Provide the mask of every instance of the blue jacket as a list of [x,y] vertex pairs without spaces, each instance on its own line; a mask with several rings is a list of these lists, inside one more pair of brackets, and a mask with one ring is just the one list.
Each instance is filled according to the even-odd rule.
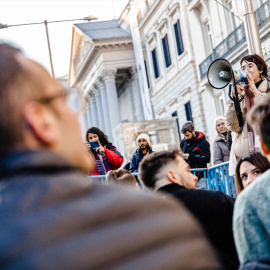
[[[141,151],[139,150],[141,149],[137,149],[136,151],[132,153],[130,164],[129,171],[132,172],[136,172],[134,173],[138,172],[139,163],[140,163],[145,155],[143,155]],[[153,153],[152,148],[150,148],[149,152],[151,155],[152,151]]]
[[240,193],[236,200],[236,203],[234,208],[233,223],[233,227],[234,237],[240,263],[242,264],[249,260],[253,260],[257,258],[270,257],[270,206],[269,208],[270,200],[270,187],[269,183],[270,179],[270,168]]
[[266,257],[264,258],[259,258],[252,260],[246,262],[240,266],[239,270],[266,270],[270,269],[270,257]]

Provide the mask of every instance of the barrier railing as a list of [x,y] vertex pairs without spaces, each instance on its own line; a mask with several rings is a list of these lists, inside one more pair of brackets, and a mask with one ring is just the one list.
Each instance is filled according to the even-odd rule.
[[[225,162],[218,165],[207,168],[203,168],[193,169],[190,170],[193,174],[202,173],[205,180],[205,189],[212,190],[218,190],[230,196],[235,197],[237,193],[234,186],[234,179],[231,175],[230,177],[228,171],[229,162]],[[107,184],[108,182],[106,180],[106,175],[97,175],[95,176],[90,176],[88,177],[92,180],[97,180],[101,181],[102,184]],[[141,183],[137,180],[142,190],[145,190]],[[131,175],[134,175],[137,179],[138,173],[134,173]]]

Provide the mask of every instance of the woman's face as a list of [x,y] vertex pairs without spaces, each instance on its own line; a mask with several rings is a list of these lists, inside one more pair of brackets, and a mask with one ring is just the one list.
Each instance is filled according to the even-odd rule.
[[99,138],[97,134],[92,133],[88,133],[88,141],[91,142],[95,141],[99,141]]
[[242,63],[242,67],[241,67],[243,71],[248,72],[253,76],[253,79],[255,83],[259,81],[260,81],[261,76],[260,76],[263,71],[259,71],[257,65],[255,63],[246,61],[243,61]]
[[223,119],[219,119],[218,121],[217,119],[216,126],[218,133],[223,134],[228,132],[228,129],[224,120]]
[[260,170],[254,165],[251,163],[247,161],[244,161],[240,166],[240,176],[242,183],[243,187],[245,188],[251,183],[260,175],[262,174]]

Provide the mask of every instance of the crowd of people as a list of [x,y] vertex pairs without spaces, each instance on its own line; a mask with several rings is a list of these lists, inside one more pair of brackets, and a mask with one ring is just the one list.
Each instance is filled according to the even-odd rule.
[[[69,108],[66,101],[66,88],[57,80],[52,78],[42,66],[26,57],[19,49],[6,43],[0,43],[0,130],[2,141],[0,148],[0,269],[210,269],[270,269],[270,211],[268,205],[270,198],[270,163],[270,99],[266,65],[263,59],[256,55],[245,56],[240,62],[248,77],[248,87],[237,86],[238,94],[244,96],[242,107],[244,118],[244,127],[237,126],[233,103],[229,101],[225,117],[218,117],[215,122],[217,136],[213,145],[213,164],[230,161],[230,169],[235,177],[239,193],[236,199],[221,192],[207,190],[205,175],[201,173],[191,174],[190,168],[206,168],[210,160],[210,146],[204,134],[195,130],[193,122],[188,121],[182,125],[181,132],[184,137],[179,147],[173,150],[153,152],[148,134],[139,134],[136,140],[138,147],[132,154],[130,162],[123,164],[124,158],[103,131],[94,126],[87,130],[84,144],[82,143],[79,123],[76,115]],[[106,175],[107,185],[89,181],[89,175]],[[148,192],[141,192],[140,185],[146,188]],[[138,173],[138,178],[133,176],[134,171]],[[257,151],[259,145],[262,153]]]

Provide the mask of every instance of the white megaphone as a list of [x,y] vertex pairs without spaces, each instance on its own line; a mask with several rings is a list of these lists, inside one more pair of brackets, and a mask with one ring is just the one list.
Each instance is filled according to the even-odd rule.
[[234,83],[238,84],[240,83],[248,85],[247,75],[246,73],[240,70],[233,70],[229,62],[225,59],[219,58],[221,59],[217,59],[212,62],[208,69],[207,75],[208,81],[211,86],[216,89],[222,89],[226,87],[229,83]]
[[222,89],[226,87],[229,83],[231,83],[229,86],[229,97],[234,103],[237,118],[239,125],[239,127],[242,127],[244,123],[241,109],[240,104],[244,97],[242,96],[239,100],[238,95],[238,91],[235,91],[234,95],[231,95],[232,84],[236,90],[236,84],[243,83],[248,85],[247,76],[244,72],[237,70],[233,70],[229,62],[225,59],[219,58],[221,59],[217,59],[212,62],[208,69],[207,75],[208,81],[211,86],[216,89]]

